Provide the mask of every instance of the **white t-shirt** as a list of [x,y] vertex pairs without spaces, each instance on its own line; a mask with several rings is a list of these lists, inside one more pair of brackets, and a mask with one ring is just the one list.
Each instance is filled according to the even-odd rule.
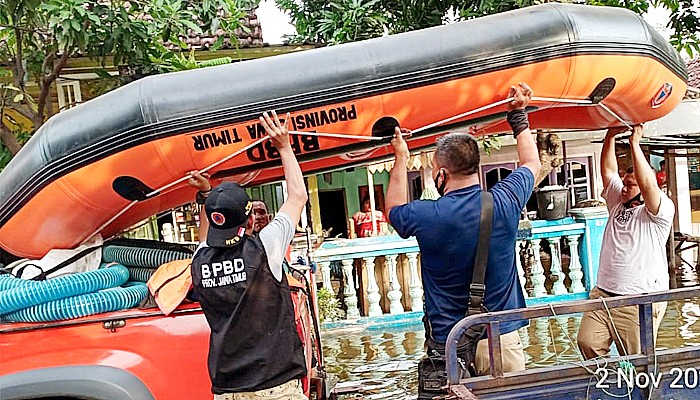
[[[269,266],[273,275],[278,281],[282,280],[283,269],[282,266],[286,250],[293,238],[295,233],[295,225],[292,221],[290,216],[283,212],[278,212],[272,221],[259,232],[259,236],[265,249]],[[209,246],[205,242],[201,242],[196,250]]]
[[666,194],[661,193],[661,201],[657,215],[653,215],[644,205],[626,209],[620,200],[623,183],[621,179],[615,176],[603,193],[609,213],[609,218],[603,235],[598,274],[598,288],[617,294],[639,294],[669,289],[669,280],[666,245],[675,212],[674,204]]

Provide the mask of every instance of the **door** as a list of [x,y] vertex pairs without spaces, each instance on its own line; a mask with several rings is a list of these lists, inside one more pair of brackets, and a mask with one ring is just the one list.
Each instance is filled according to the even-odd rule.
[[338,237],[343,238],[347,238],[347,222],[348,220],[344,189],[331,190],[319,191],[319,207],[320,211],[322,228],[326,231],[330,231],[329,238]]

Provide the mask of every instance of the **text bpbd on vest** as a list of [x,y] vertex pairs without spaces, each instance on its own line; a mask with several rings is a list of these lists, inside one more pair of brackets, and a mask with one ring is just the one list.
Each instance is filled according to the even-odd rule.
[[229,285],[244,281],[247,279],[244,262],[242,258],[237,258],[233,260],[225,260],[221,262],[214,262],[210,264],[202,264],[201,266],[202,286],[206,288],[217,287]]

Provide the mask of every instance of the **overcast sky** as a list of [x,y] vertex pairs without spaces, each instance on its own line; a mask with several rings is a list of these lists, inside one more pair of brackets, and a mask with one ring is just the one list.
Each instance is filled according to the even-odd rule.
[[[256,13],[260,21],[263,34],[264,41],[271,44],[280,44],[284,41],[283,34],[292,35],[295,31],[293,25],[290,24],[289,17],[276,7],[274,0],[262,0]],[[669,16],[669,11],[664,9],[653,9],[644,16],[645,20],[665,37],[670,37],[665,27],[668,22]]]
[[289,17],[276,7],[274,0],[262,0],[256,13],[260,21],[264,42],[272,44],[281,44],[284,40],[283,35],[287,34],[290,35],[295,32],[294,26],[288,21],[290,21]]

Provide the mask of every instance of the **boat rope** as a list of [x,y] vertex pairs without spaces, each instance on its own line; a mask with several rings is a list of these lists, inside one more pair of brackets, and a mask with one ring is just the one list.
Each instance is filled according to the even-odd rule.
[[86,237],[90,238],[99,233],[105,228],[131,208],[136,204],[138,203],[138,200],[133,200],[111,218],[94,231],[93,233]]
[[629,129],[632,129],[632,127],[625,121],[609,108],[606,106],[601,102],[599,102],[598,105],[609,113],[624,125]]
[[[607,360],[601,356],[590,359],[596,363],[596,371],[593,370],[584,364],[585,360],[578,346],[574,342],[570,336],[568,330],[562,328],[571,346],[579,358],[579,362],[567,362],[585,369],[591,376],[587,388],[586,399],[589,399],[591,382],[593,378],[597,378],[599,384],[601,379],[610,375],[619,374],[625,362],[630,363],[624,358],[619,364],[618,370],[608,366]],[[631,395],[634,389],[635,388],[628,385],[628,390],[626,394],[622,395],[610,393],[604,388],[600,387],[603,392],[608,395],[615,398],[622,398],[627,397],[631,399]],[[560,363],[556,351],[555,340],[550,324],[550,338],[555,351],[555,356],[557,360],[557,363]],[[549,305],[550,309],[554,317],[558,317],[551,303]],[[602,370],[606,370],[609,372],[603,376],[599,375]],[[607,308],[605,301],[601,298],[606,307]],[[600,361],[604,362],[601,367]],[[627,382],[625,378],[623,381]]]
[[[415,129],[403,136],[409,136],[416,133],[446,124],[489,109],[506,104],[512,101],[515,97],[509,97],[483,106]],[[382,141],[391,138],[393,136],[377,136],[351,135],[335,133],[317,132],[287,131],[291,134],[306,135],[351,140]],[[265,136],[257,140],[225,157],[200,170],[199,173],[205,173],[219,165],[233,158],[268,139],[270,136]],[[543,97],[532,96],[531,101],[566,103],[584,105],[592,105],[593,101],[586,99],[574,99]],[[92,233],[89,237],[93,236],[101,231],[134,206],[140,200],[134,200],[128,204],[121,210]],[[188,180],[190,176],[186,175],[146,194],[145,198],[147,199]],[[629,128],[632,128],[615,113],[602,103],[595,104],[601,107]]]
[[289,134],[306,135],[310,136],[325,137],[343,139],[361,140],[370,141],[377,141],[384,140],[388,137],[366,136],[354,135],[350,135],[334,133],[311,132],[297,131],[288,131]]
[[[425,130],[440,126],[453,121],[508,103],[514,99],[512,96],[463,113],[458,114],[436,122],[411,130],[411,134],[415,134]],[[571,99],[533,96],[530,100],[533,101],[559,103],[565,103],[577,105],[593,105],[601,107],[624,125],[631,129],[631,126],[601,102],[594,104],[591,100],[585,99]],[[289,131],[290,134],[305,135],[351,140],[374,141],[380,141],[388,139],[393,136],[378,136],[352,135],[335,133],[319,132]]]
[[411,132],[416,133],[435,127],[440,126],[446,123],[480,112],[500,105],[506,104],[513,100],[513,97],[509,97],[507,98],[487,105],[473,110],[462,113],[452,117],[447,118],[425,126],[416,129]]
[[[578,347],[571,338],[567,329],[562,329],[564,332],[570,344],[571,348],[573,348],[575,352],[578,356],[581,362],[585,361],[585,359],[582,354],[579,348]],[[551,309],[553,317],[558,317],[551,303],[549,303],[550,311]],[[595,373],[584,365],[581,365],[591,373]],[[554,343],[554,339],[553,334],[551,338],[553,343]]]
[[[550,337],[557,365],[559,365],[560,364],[559,355],[557,350],[555,336],[554,338],[554,333],[552,328],[551,319],[548,319],[547,321],[549,333],[550,333]],[[562,331],[566,330],[562,326]]]
[[625,357],[629,355],[623,343],[622,342],[620,335],[616,327],[611,313],[605,300],[606,299],[602,297],[600,298],[605,308],[611,323],[614,332],[621,346]]
[[[201,173],[204,173],[253,147],[269,139],[269,136],[265,136],[248,145],[198,171]],[[96,234],[101,232],[105,228],[130,209],[141,200],[133,200],[111,218],[103,224],[90,235],[87,237],[92,237]],[[161,192],[189,179],[190,175],[189,174],[185,176],[165,185],[146,194],[146,199],[156,195]]]
[[547,102],[563,103],[567,103],[583,105],[590,105],[594,103],[591,100],[585,99],[574,99],[558,98],[542,97],[532,96],[531,100]]
[[[269,136],[265,136],[219,160],[198,171],[201,173],[205,173],[217,166],[246,151],[251,148],[269,139]],[[160,193],[167,189],[172,187],[189,179],[190,175],[189,174],[176,180],[159,188],[154,190],[146,195],[147,198],[151,197]]]

